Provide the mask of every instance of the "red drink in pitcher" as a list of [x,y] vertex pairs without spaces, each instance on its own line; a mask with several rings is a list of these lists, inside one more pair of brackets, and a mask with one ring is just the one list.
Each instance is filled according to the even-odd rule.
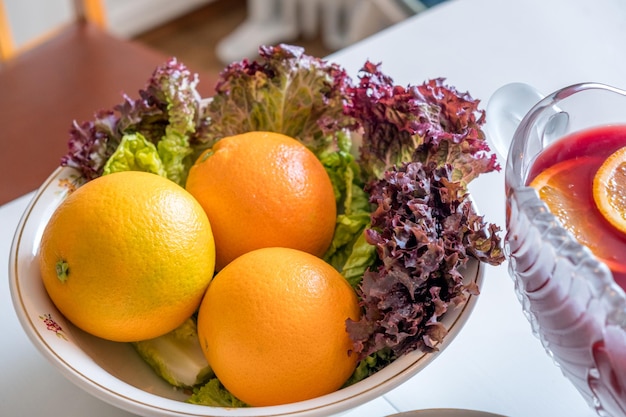
[[604,262],[611,269],[616,283],[626,290],[626,125],[615,125],[594,128],[573,133],[559,140],[542,151],[533,163],[526,183],[537,189],[540,197],[548,206],[553,214],[560,219],[565,229],[569,230],[580,243],[588,247],[598,259]]

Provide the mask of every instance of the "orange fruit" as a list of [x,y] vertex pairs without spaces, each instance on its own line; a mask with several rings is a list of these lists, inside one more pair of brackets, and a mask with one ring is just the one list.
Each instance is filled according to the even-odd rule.
[[295,248],[321,257],[329,247],[333,236],[336,220],[336,204],[332,185],[329,177],[321,163],[313,153],[295,139],[278,133],[266,132],[250,132],[221,139],[211,148],[202,153],[190,170],[185,187],[203,206],[211,222],[216,242],[216,269],[220,269],[238,256],[255,249],[275,246]]
[[249,405],[260,406],[284,404],[313,398],[339,389],[354,371],[357,359],[356,353],[351,353],[352,343],[346,329],[346,319],[358,320],[360,312],[356,293],[339,272],[321,259],[302,251],[286,248],[263,248],[246,253],[229,264],[216,275],[205,295],[198,314],[198,333],[206,358],[220,381],[233,395]]
[[43,233],[39,251],[39,266],[44,285],[52,301],[63,315],[76,326],[101,338],[123,342],[136,341],[160,336],[179,326],[197,310],[214,272],[214,243],[208,218],[197,201],[181,187],[169,180],[154,174],[129,171],[106,175],[86,183],[68,196],[53,213]]
[[600,167],[594,177],[593,186],[593,197],[597,207],[606,220],[621,232],[626,233],[626,147],[623,147],[610,155]]

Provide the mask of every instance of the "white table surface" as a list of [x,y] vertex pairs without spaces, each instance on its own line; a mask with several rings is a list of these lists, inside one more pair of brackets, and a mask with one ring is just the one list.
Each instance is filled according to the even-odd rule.
[[[366,59],[383,63],[383,70],[399,84],[418,84],[430,78],[445,77],[449,83],[481,100],[484,108],[492,93],[500,86],[512,82],[526,82],[547,93],[569,84],[586,81],[597,81],[624,88],[626,81],[626,0],[450,0],[445,3],[329,57],[355,75]],[[451,345],[424,370],[407,382],[383,396],[348,413],[347,417],[379,417],[402,411],[427,408],[465,408],[492,412],[511,417],[591,417],[595,415],[550,359],[532,333],[515,295],[506,265],[487,267],[484,286],[477,305],[468,322]],[[90,396],[64,379],[32,346],[22,330],[13,311],[7,284],[8,256],[13,233],[32,193],[0,207],[0,318],[0,413],[4,416],[99,416],[118,417],[130,415]],[[476,180],[471,189],[479,209],[489,221],[504,227],[504,173],[491,173]]]

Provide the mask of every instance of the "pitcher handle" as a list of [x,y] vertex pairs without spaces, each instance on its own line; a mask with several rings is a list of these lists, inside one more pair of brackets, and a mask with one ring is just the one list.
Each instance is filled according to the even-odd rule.
[[504,162],[508,155],[510,145],[514,134],[521,121],[528,111],[544,97],[540,92],[530,85],[523,83],[510,83],[499,88],[489,99],[486,110],[487,119],[486,128],[487,139],[493,149]]

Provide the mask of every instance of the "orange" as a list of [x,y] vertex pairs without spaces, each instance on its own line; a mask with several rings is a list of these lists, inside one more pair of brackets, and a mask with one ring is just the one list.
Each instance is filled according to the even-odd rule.
[[43,232],[39,253],[39,266],[44,285],[52,301],[64,316],[76,326],[98,337],[121,342],[136,341],[160,336],[176,328],[197,310],[214,272],[214,243],[209,221],[202,208],[188,192],[168,179],[149,173],[128,171],[102,176],[83,185],[67,197],[54,212]]
[[593,186],[593,197],[597,207],[607,221],[620,231],[626,234],[626,146],[610,155],[600,167],[594,177]]
[[345,325],[347,319],[358,320],[360,310],[354,290],[337,271],[321,259],[302,251],[286,248],[264,248],[249,252],[236,259],[217,274],[208,289],[198,314],[198,333],[206,358],[220,381],[233,395],[249,405],[260,406],[284,404],[313,398],[339,389],[354,371],[357,359]]
[[239,255],[258,248],[278,246],[299,249],[321,257],[330,246],[336,221],[336,204],[332,185],[329,177],[321,163],[313,153],[295,139],[281,134],[269,132],[251,132],[221,139],[211,148],[202,153],[190,170],[185,187],[203,206],[211,222],[216,242],[216,269],[220,269]]

